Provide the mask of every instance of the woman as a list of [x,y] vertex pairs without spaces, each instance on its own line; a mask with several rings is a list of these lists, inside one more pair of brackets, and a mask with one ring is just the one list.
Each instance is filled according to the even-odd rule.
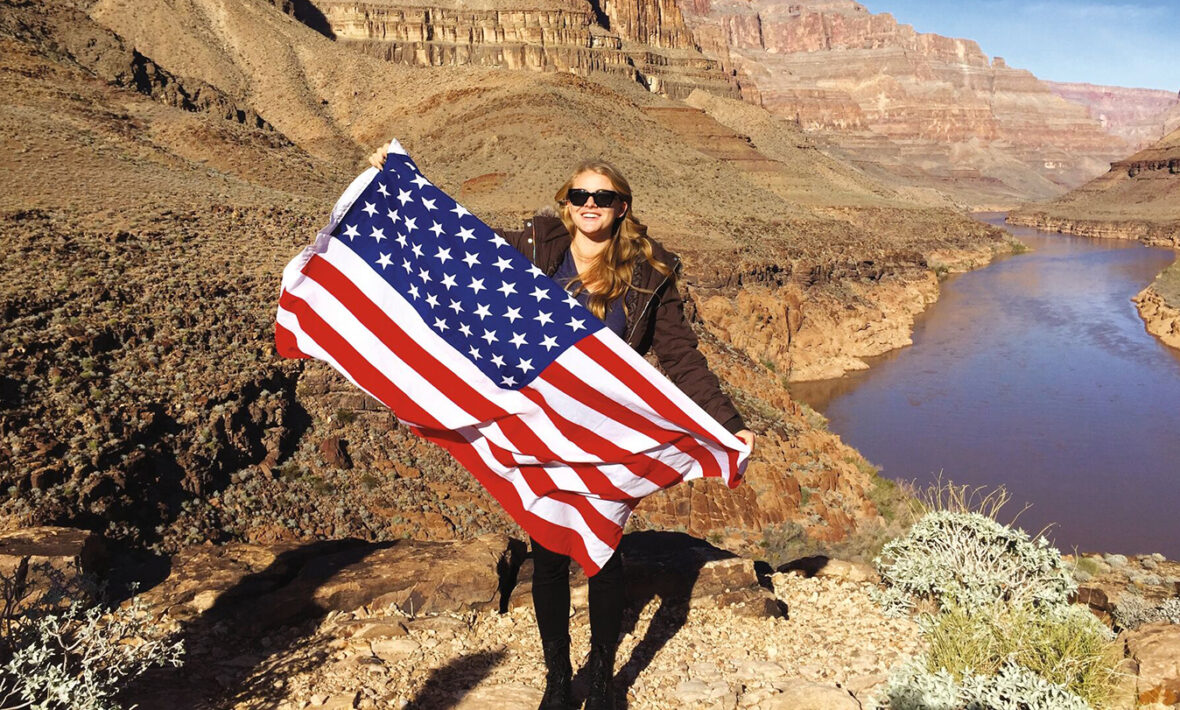
[[[502,236],[547,274],[569,289],[595,316],[642,355],[653,348],[670,379],[705,411],[752,447],[754,439],[697,348],[697,340],[684,315],[682,299],[675,282],[679,259],[647,236],[646,227],[633,216],[631,187],[615,167],[603,161],[587,161],[578,166],[571,178],[555,193],[559,216],[537,215],[525,222],[523,231],[502,231]],[[569,557],[546,549],[531,539],[534,568],[532,594],[547,670],[546,685],[541,710],[572,708],[569,624]],[[622,563],[618,551],[589,581],[591,649],[588,665],[590,689],[586,710],[606,710],[614,707],[613,668],[625,601]],[[384,147],[370,157],[370,163],[380,170],[384,164]]]

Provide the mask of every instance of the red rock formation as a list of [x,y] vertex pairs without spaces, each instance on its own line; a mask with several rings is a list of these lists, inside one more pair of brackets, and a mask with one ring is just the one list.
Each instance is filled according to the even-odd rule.
[[[858,160],[888,164],[908,163],[908,171],[936,178],[979,177],[976,187],[994,194],[1052,196],[1093,176],[1129,150],[1121,139],[1108,135],[1084,107],[1058,97],[1029,72],[1008,67],[1000,57],[991,62],[974,41],[919,33],[886,14],[872,14],[853,1],[777,3],[766,0],[681,0],[685,19],[704,52],[716,56],[727,69],[749,78],[752,88],[742,87],[747,99],[756,94],[767,109],[797,120],[806,129],[836,131],[836,140]],[[846,140],[847,130],[869,129]]]
[[1180,123],[1180,96],[1175,92],[1160,90],[1103,86],[1084,83],[1065,83],[1044,81],[1054,94],[1074,103],[1086,106],[1092,117],[1099,121],[1105,130],[1123,139],[1134,148],[1141,148],[1160,139],[1168,132],[1165,121],[1170,112]]

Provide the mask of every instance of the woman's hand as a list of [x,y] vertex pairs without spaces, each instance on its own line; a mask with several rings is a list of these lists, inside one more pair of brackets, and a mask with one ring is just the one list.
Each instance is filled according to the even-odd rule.
[[753,451],[755,438],[755,434],[749,429],[744,429],[734,434],[740,439]]
[[384,162],[385,162],[388,150],[388,145],[384,144],[376,149],[369,157],[369,164],[379,170],[383,169]]

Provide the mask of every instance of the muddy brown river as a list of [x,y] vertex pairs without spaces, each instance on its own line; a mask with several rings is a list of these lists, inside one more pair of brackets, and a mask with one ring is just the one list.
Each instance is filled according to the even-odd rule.
[[[917,322],[911,346],[870,361],[871,369],[842,379],[792,385],[791,392],[829,418],[830,428],[882,469],[883,475],[924,485],[941,473],[959,484],[1008,487],[1014,501],[1003,511],[1011,517],[1027,502],[1033,506],[1021,515],[1017,525],[1033,533],[1052,522],[1048,536],[1063,550],[1133,553],[1159,552],[1180,559],[1180,353],[1148,334],[1130,299],[1176,258],[1174,252],[1129,241],[1082,238],[1006,226],[1033,251],[1005,258],[983,269],[947,279],[938,300]],[[999,216],[986,220],[1003,226]]]

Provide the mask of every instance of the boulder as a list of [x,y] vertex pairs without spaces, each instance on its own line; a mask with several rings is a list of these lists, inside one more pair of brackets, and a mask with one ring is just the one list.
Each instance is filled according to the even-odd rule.
[[33,527],[0,535],[0,575],[11,582],[17,599],[22,599],[24,604],[33,603],[53,586],[71,595],[83,594],[90,595],[95,592],[94,581],[106,571],[108,562],[106,546],[101,536],[91,531],[60,527]]
[[1170,705],[1180,703],[1180,626],[1164,622],[1156,622],[1124,634],[1128,656],[1139,665],[1138,692],[1139,702],[1144,704],[1155,703]]

